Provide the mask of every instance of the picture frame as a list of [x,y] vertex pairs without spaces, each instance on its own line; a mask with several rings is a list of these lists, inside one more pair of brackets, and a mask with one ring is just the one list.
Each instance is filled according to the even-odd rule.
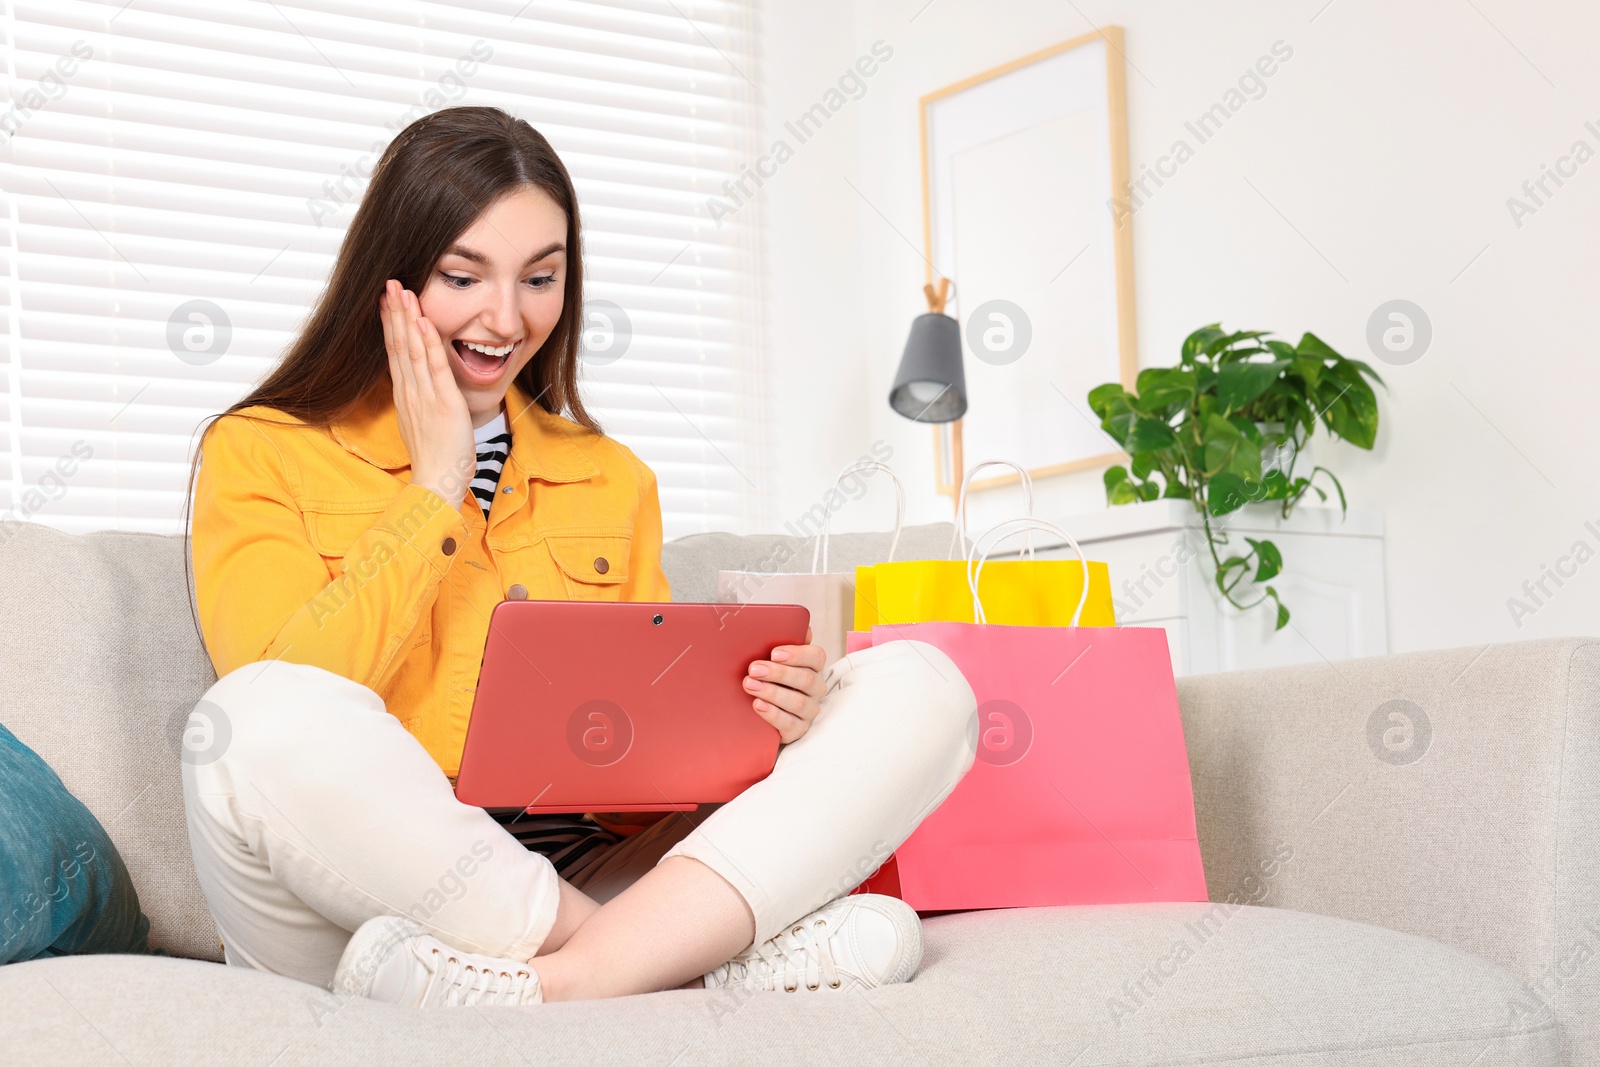
[[[937,492],[954,497],[968,463],[998,457],[1022,463],[1034,480],[1128,461],[1101,430],[1085,399],[1089,387],[1115,379],[1132,389],[1138,370],[1130,211],[1114,209],[1127,198],[1128,154],[1125,66],[1121,26],[1104,26],[922,95],[919,108],[926,283],[946,275],[952,279],[952,312],[961,324],[969,406],[962,419],[933,427]],[[1013,472],[972,481],[968,491],[1018,482],[1021,476]],[[988,351],[974,353],[974,336]]]

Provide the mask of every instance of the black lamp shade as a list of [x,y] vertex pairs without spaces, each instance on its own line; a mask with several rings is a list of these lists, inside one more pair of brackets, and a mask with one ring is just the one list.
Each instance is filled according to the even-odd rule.
[[967,405],[959,326],[956,319],[945,314],[929,312],[918,316],[914,321],[889,397],[889,403],[896,412],[914,421],[941,423],[953,421],[964,416]]

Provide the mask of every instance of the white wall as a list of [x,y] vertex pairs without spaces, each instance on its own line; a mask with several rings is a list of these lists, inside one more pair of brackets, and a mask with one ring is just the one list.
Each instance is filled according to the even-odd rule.
[[[762,284],[765,294],[772,460],[767,467],[776,483],[767,494],[775,511],[765,528],[778,531],[800,519],[845,464],[867,451],[871,420],[864,373],[867,350],[860,335],[860,231],[845,176],[857,181],[861,138],[856,106],[844,106],[803,143],[784,126],[813,106],[855,60],[853,3],[848,0],[809,0],[804,4],[775,0],[761,5],[762,70],[748,72],[761,88],[766,118],[762,145],[768,150],[780,139],[793,148],[793,157],[761,167],[772,175],[757,188],[747,207],[763,212],[767,228]],[[840,514],[837,524],[844,529],[849,519]]]
[[[1064,4],[1053,0],[885,0],[799,4],[765,0],[769,128],[820,98],[842,69],[881,38],[895,50],[854,100],[762,190],[769,223],[770,356],[778,363],[779,526],[814,503],[840,465],[886,439],[910,491],[908,523],[949,518],[950,501],[933,493],[931,430],[893,415],[884,401],[911,318],[923,308],[917,106],[919,95],[1105,23],[1126,28],[1132,172],[1153,160],[1279,39],[1295,50],[1267,85],[1139,211],[1133,225],[1141,366],[1171,364],[1186,333],[1210,320],[1295,337],[1311,329],[1348,356],[1373,362],[1391,388],[1378,393],[1382,424],[1374,452],[1320,443],[1317,456],[1342,478],[1353,505],[1386,513],[1390,646],[1397,651],[1600,631],[1600,484],[1593,408],[1600,398],[1596,359],[1600,157],[1590,160],[1518,227],[1506,201],[1581,140],[1600,153],[1600,8],[1575,0],[1523,6],[1505,0],[1394,2],[1379,0],[1231,0],[1203,5],[1166,0]],[[1364,326],[1376,305],[1399,296],[1417,302],[1431,318],[1435,338],[1420,362],[1397,367],[1371,361]],[[1594,555],[1564,565],[1573,575],[1517,627],[1506,603],[1533,579],[1582,541]],[[1039,483],[1047,518],[1104,506],[1098,471]],[[890,515],[887,490],[874,490],[871,502],[839,513],[838,529],[884,528]],[[1015,486],[975,495],[974,526],[1016,511]]]

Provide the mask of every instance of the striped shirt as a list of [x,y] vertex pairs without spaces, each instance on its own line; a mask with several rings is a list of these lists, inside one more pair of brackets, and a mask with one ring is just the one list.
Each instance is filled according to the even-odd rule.
[[597,859],[611,846],[623,840],[622,836],[606,829],[583,815],[552,814],[528,815],[517,809],[504,810],[487,809],[488,813],[527,849],[545,855],[562,877],[569,879]]
[[486,518],[490,511],[504,464],[510,450],[511,436],[507,429],[506,419],[503,409],[491,422],[474,430],[476,445],[476,472],[471,484],[472,492],[479,502]]
[[[546,856],[561,876],[570,878],[597,858],[610,846],[623,840],[622,836],[607,830],[581,814],[557,814],[527,815],[519,809],[495,810],[488,813],[526,848]],[[490,423],[475,429],[477,468],[471,487],[487,520],[510,447],[511,438],[503,409]]]

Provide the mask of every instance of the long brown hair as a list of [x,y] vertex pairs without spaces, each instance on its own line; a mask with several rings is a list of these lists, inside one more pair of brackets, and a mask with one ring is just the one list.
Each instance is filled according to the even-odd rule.
[[[567,417],[598,434],[602,428],[584,406],[578,390],[583,271],[578,200],[570,176],[548,141],[525,121],[493,106],[445,107],[410,124],[384,150],[341,245],[328,282],[301,331],[280,362],[252,392],[204,424],[200,444],[217,421],[252,406],[264,406],[293,416],[312,428],[326,428],[348,417],[376,388],[391,388],[379,304],[388,278],[419,294],[448,246],[499,198],[517,188],[531,186],[547,194],[567,214],[566,266],[563,311],[545,343],[517,375],[516,382],[543,410]],[[184,505],[186,574],[196,629],[200,630],[192,577],[192,496],[201,453],[197,446],[190,470]]]

